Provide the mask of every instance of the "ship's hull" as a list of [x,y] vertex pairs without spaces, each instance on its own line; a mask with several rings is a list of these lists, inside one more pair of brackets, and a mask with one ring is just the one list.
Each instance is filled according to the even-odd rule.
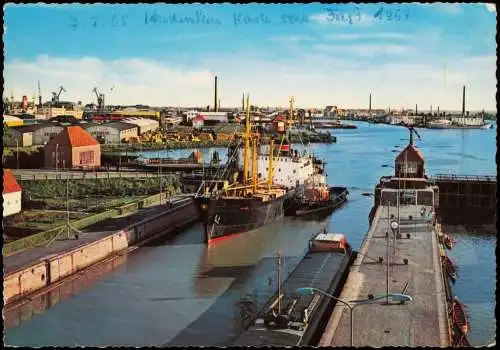
[[492,127],[492,124],[472,125],[463,125],[443,124],[437,124],[429,123],[427,126],[428,129],[488,129]]
[[284,215],[284,202],[292,195],[293,190],[281,197],[264,202],[258,199],[252,198],[214,198],[199,196],[194,197],[195,204],[198,210],[199,216],[204,228],[204,240],[206,244],[222,238],[254,230],[268,224],[282,219]]

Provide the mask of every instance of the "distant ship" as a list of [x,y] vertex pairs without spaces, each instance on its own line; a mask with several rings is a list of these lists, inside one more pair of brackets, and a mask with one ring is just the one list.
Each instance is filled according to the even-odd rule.
[[440,119],[436,120],[427,122],[427,128],[434,129],[447,129],[452,127],[452,123],[451,120],[443,119]]
[[[245,131],[241,136],[244,146],[244,165],[242,174],[235,173],[232,184],[225,180],[222,187],[209,184],[203,184],[200,190],[193,198],[204,228],[204,239],[205,243],[233,235],[247,232],[282,219],[284,215],[284,202],[293,195],[293,189],[273,183],[273,173],[274,167],[273,162],[275,153],[274,146],[274,140],[271,140],[270,151],[267,169],[268,175],[266,180],[258,177],[259,165],[257,152],[260,133],[251,132],[249,112],[249,98],[247,98],[245,125]],[[252,164],[251,177],[249,171],[250,155]],[[229,156],[233,157],[237,156],[237,149]]]
[[457,117],[452,117],[452,119],[440,119],[429,121],[427,123],[427,128],[434,129],[487,129],[492,128],[493,125],[490,123],[484,123],[484,119],[481,117],[476,117],[461,116]]

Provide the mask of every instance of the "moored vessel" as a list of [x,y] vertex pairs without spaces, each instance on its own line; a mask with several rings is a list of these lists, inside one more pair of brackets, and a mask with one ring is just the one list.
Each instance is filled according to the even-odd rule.
[[[234,173],[233,182],[226,181],[220,186],[213,187],[210,183],[203,183],[199,192],[193,197],[204,228],[204,243],[210,243],[217,239],[221,239],[229,236],[246,232],[256,229],[266,224],[282,219],[284,215],[284,201],[292,195],[293,190],[273,183],[274,140],[271,140],[267,181],[262,180],[262,176],[258,177],[258,168],[257,153],[259,137],[259,133],[252,132],[249,115],[249,100],[247,96],[247,105],[245,125],[245,132],[241,135],[244,146],[244,165],[242,174]],[[252,163],[251,176],[249,176],[250,152],[251,143],[251,159]]]
[[[264,305],[233,345],[238,346],[293,346],[316,345],[318,338],[326,324],[325,319],[328,315],[333,305],[332,299],[322,294],[306,295],[298,294],[297,289],[308,287],[321,290],[338,297],[356,254],[351,248],[343,234],[320,232],[309,241],[309,248],[304,257],[290,274],[283,284],[279,278],[279,289]],[[278,270],[281,264],[278,259]],[[278,271],[278,276],[282,275]]]
[[452,303],[452,307],[451,314],[453,323],[455,324],[463,335],[466,335],[468,331],[468,321],[464,306],[456,296],[454,296]]
[[325,163],[321,161],[321,165],[318,166],[318,172],[314,174],[305,182],[303,190],[299,193],[296,194],[291,204],[287,209],[287,215],[302,216],[328,214],[343,204],[347,200],[349,192],[346,187],[330,187],[326,182],[326,177],[324,174],[324,167]]
[[452,128],[452,124],[451,120],[445,119],[440,119],[436,120],[427,122],[427,128],[434,129],[445,129]]

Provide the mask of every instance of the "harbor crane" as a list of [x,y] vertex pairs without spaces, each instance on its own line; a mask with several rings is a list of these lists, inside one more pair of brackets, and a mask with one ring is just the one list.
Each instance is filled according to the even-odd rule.
[[421,138],[419,134],[414,127],[415,126],[402,122],[399,125],[406,127],[409,131],[410,133],[409,144],[412,145],[413,145],[413,134],[414,132],[419,141],[421,140]]
[[92,92],[96,94],[97,100],[98,109],[100,110],[104,108],[104,99],[105,95],[99,92],[97,88],[98,87],[94,87],[92,91]]
[[59,87],[59,91],[57,94],[56,92],[52,92],[53,95],[52,100],[53,103],[57,103],[59,102],[59,98],[62,91],[66,92],[66,91],[63,86],[61,86]]

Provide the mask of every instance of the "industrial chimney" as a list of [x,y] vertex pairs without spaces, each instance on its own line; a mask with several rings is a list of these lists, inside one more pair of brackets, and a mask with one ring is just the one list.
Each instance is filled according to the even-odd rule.
[[218,89],[217,82],[217,76],[215,76],[215,86],[214,103],[214,111],[217,112],[218,110],[217,106],[218,100],[218,92],[217,87]]
[[415,115],[418,115],[418,106],[416,103],[415,110]]
[[462,115],[465,116],[465,86],[463,86],[463,94],[462,109]]
[[243,93],[242,100],[242,111],[246,110],[245,109],[245,100],[244,95]]
[[371,94],[370,92],[369,99],[369,112],[371,112],[371,105],[372,107],[371,100]]

